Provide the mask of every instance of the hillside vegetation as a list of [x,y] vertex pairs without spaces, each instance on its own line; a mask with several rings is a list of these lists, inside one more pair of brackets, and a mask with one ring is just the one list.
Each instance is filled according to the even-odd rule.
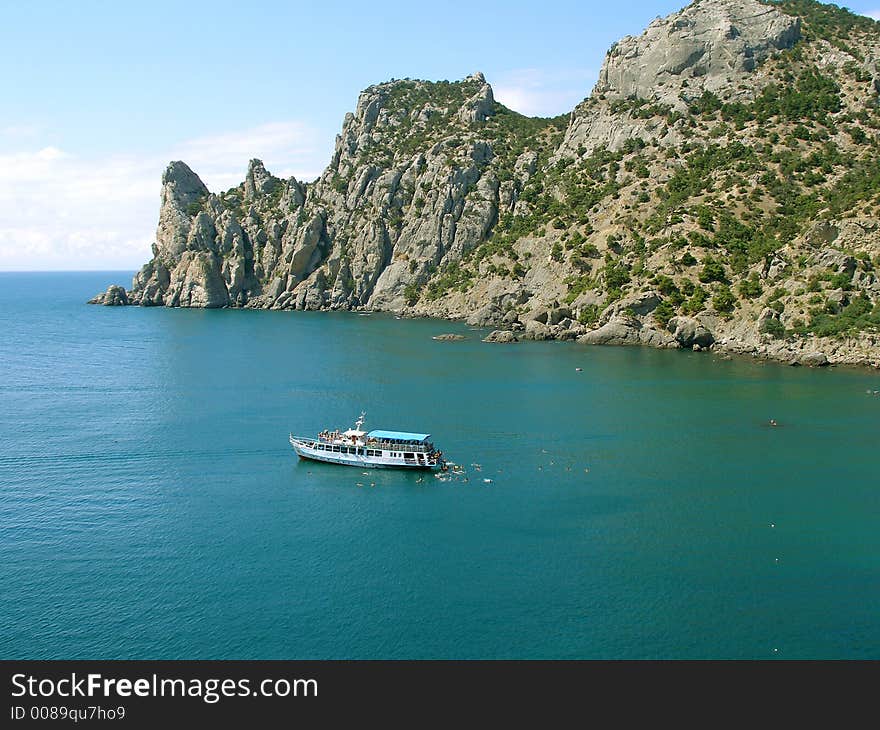
[[365,89],[354,113],[346,116],[333,159],[319,180],[308,184],[275,178],[254,160],[241,186],[213,195],[182,162],[166,170],[155,255],[122,298],[131,303],[173,306],[236,306],[282,308],[367,308],[457,318],[510,330],[518,337],[578,339],[590,343],[646,344],[739,352],[816,365],[823,361],[880,364],[880,42],[880,23],[834,6],[807,0],[700,0],[611,47],[596,88],[571,114],[551,119],[528,118],[499,104],[481,73],[457,82],[394,80]]

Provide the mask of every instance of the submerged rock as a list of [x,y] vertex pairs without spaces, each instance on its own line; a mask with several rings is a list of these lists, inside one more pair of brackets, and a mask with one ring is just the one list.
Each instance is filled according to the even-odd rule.
[[460,334],[450,333],[438,335],[432,337],[433,340],[442,341],[460,341],[468,339],[466,336]]

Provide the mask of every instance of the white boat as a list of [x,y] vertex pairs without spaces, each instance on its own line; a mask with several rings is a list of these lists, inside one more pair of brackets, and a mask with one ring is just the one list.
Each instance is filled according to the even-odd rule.
[[436,449],[430,439],[430,434],[377,430],[367,432],[362,429],[365,418],[363,412],[353,427],[343,432],[326,430],[314,437],[289,436],[290,443],[300,458],[366,468],[441,469],[445,467],[441,452]]

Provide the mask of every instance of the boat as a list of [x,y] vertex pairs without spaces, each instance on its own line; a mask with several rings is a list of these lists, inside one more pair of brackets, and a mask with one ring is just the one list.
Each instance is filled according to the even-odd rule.
[[381,430],[363,431],[366,413],[362,413],[354,426],[343,432],[326,430],[313,437],[288,435],[290,443],[300,458],[365,468],[446,469],[442,453],[435,448],[428,434]]

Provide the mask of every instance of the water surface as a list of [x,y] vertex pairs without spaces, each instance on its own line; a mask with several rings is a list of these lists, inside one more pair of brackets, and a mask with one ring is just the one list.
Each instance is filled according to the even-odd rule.
[[[690,353],[556,343],[486,344],[463,324],[339,313],[172,310],[86,306],[87,297],[131,275],[101,273],[0,275],[0,658],[880,658],[880,507],[877,447],[880,378],[870,371],[805,369]],[[298,462],[287,442],[288,433],[350,426],[363,409],[372,428],[429,431],[447,457],[467,467],[466,480]],[[434,342],[443,331],[466,334],[465,342]]]

